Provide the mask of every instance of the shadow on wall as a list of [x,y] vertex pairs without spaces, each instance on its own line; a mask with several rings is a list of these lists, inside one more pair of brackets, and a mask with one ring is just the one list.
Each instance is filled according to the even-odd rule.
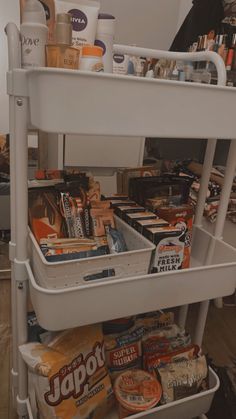
[[[169,160],[185,160],[192,159],[197,161],[203,163],[207,140],[187,139],[170,139],[150,138],[146,138],[146,154],[145,159],[150,158]],[[214,165],[225,165],[229,149],[230,141],[226,140],[218,140],[215,154]]]

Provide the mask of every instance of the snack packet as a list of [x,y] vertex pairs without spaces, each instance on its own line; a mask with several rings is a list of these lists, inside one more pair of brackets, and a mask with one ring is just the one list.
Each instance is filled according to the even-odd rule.
[[38,406],[38,415],[34,417],[41,419],[87,419],[91,417],[98,419],[104,419],[106,412],[110,409],[113,399],[113,394],[110,380],[105,363],[105,357],[103,335],[100,325],[92,325],[68,330],[60,333],[46,346],[39,343],[30,343],[20,346],[20,351],[24,360],[29,368],[30,396],[34,407]]
[[120,373],[132,368],[136,369],[141,368],[142,362],[142,348],[141,341],[143,334],[144,330],[142,327],[138,328],[134,327],[122,334],[106,335],[105,338],[105,346],[106,360],[110,375],[113,381]]
[[116,229],[111,227],[111,226],[112,225],[104,223],[105,229],[105,231],[107,236],[107,240],[109,248],[111,254],[122,253],[120,252],[125,252],[128,250],[126,245],[125,240],[122,233]]
[[161,381],[163,391],[162,400],[162,404],[166,404],[198,393],[203,390],[207,390],[208,386],[208,369],[205,356],[200,357],[192,360],[188,360],[180,362],[176,362],[168,364],[162,368],[158,368],[158,374]]
[[159,353],[148,355],[150,356],[146,357],[146,362],[145,366],[146,370],[152,373],[156,374],[158,369],[170,363],[183,361],[184,360],[188,360],[196,358],[200,350],[198,346],[193,344],[185,348],[181,348],[172,352],[168,352],[163,354],[157,354]]
[[43,238],[53,237],[54,238],[62,238],[66,236],[66,231],[64,221],[59,209],[58,204],[58,194],[54,187],[49,187],[41,188],[29,189],[29,224],[32,231],[35,237],[38,242]]
[[105,223],[107,226],[107,224],[111,225],[112,228],[115,228],[114,215],[113,210],[111,209],[100,209],[93,208],[90,212],[91,220],[92,218],[93,233],[95,237],[104,236],[106,235],[105,228]]
[[65,219],[67,227],[68,233],[69,238],[84,238],[85,234],[84,221],[82,216],[83,208],[81,198],[73,198],[69,192],[61,192],[61,203],[60,201],[61,208],[61,212]]
[[174,324],[167,327],[159,329],[153,330],[151,332],[144,334],[142,342],[143,356],[143,360],[145,368],[151,355],[161,354],[174,351],[181,348],[184,348],[191,344],[191,339],[190,335],[185,332],[185,330],[181,329],[176,325]]
[[146,333],[159,329],[163,328],[168,327],[174,323],[174,313],[170,312],[165,312],[167,313],[161,312],[151,312],[153,313],[149,313],[142,315],[137,316],[136,321],[136,326],[143,326],[145,330],[145,334]]

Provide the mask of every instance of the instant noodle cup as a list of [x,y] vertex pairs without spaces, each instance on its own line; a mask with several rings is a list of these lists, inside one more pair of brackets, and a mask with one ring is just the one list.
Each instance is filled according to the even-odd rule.
[[142,370],[129,370],[119,375],[116,380],[114,386],[114,392],[119,405],[119,418],[121,419],[134,414],[148,410],[156,406],[160,400],[162,394],[162,390],[161,386],[159,382],[154,376],[147,372]]

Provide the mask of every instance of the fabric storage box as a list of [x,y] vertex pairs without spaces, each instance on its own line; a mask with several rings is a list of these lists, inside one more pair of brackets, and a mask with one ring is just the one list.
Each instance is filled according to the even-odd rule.
[[[144,275],[148,273],[152,252],[155,246],[149,241],[124,222],[115,216],[116,226],[123,234],[128,248],[127,252],[116,254],[112,254],[90,258],[69,261],[53,262],[47,262],[39,246],[32,233],[30,231],[30,253],[31,265],[38,284],[43,287],[51,289],[72,287],[109,279],[115,279],[124,278],[137,275]],[[95,275],[99,275],[100,279],[91,280]]]

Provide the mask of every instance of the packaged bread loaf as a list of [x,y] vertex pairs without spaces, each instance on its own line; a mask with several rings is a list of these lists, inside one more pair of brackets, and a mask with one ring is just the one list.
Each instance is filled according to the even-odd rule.
[[92,325],[61,332],[46,346],[39,343],[29,343],[20,347],[20,350],[24,360],[29,368],[30,394],[32,405],[37,406],[38,412],[36,417],[42,419],[82,419],[103,419],[112,405],[113,399],[113,394],[110,379],[105,364],[105,355],[103,337],[100,325]]

